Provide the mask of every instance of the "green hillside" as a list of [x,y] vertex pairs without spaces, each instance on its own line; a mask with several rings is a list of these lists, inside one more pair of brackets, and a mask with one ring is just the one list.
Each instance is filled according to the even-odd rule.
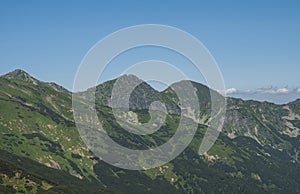
[[[0,193],[153,193],[300,193],[300,167],[299,160],[300,140],[299,136],[300,124],[299,100],[285,105],[278,105],[266,102],[246,101],[239,99],[228,98],[226,118],[223,130],[215,145],[203,156],[198,156],[198,149],[207,127],[209,118],[210,100],[210,92],[216,92],[198,83],[192,83],[197,90],[201,112],[197,119],[198,129],[194,138],[188,148],[175,159],[163,166],[148,170],[135,171],[120,169],[105,163],[95,156],[82,141],[74,123],[72,105],[72,93],[57,84],[39,81],[22,70],[16,70],[0,78],[0,184]],[[158,131],[150,135],[141,136],[127,132],[116,121],[110,106],[111,91],[115,80],[111,80],[96,87],[96,109],[105,129],[112,139],[123,146],[134,149],[148,149],[162,144],[172,137],[178,125],[180,109],[177,98],[171,87],[162,92],[155,91],[146,83],[140,84],[130,96],[130,109],[139,122],[143,123],[148,121],[150,117],[147,110],[152,101],[160,100],[165,103],[169,113],[166,124]],[[87,100],[91,92],[85,92]]]

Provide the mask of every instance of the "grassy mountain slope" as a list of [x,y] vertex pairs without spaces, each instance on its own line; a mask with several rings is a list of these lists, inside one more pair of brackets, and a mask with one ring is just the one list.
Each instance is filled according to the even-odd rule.
[[[85,193],[97,192],[138,193],[144,192],[149,193],[251,193],[295,193],[300,192],[299,166],[299,138],[298,134],[300,119],[298,108],[299,100],[283,106],[264,102],[246,101],[231,98],[227,100],[227,115],[223,131],[216,143],[209,152],[202,156],[197,155],[198,149],[206,129],[210,105],[208,88],[198,83],[192,83],[197,90],[202,117],[198,119],[199,125],[197,132],[192,142],[187,149],[174,160],[161,167],[143,171],[133,171],[120,169],[109,165],[100,160],[83,143],[75,126],[73,118],[71,93],[56,84],[42,82],[37,80],[20,69],[0,77],[0,149],[1,153],[0,162],[3,164],[1,170],[0,190],[9,193],[16,192],[15,185],[22,189],[26,187],[26,179],[36,182],[34,189],[30,187],[25,190],[33,189],[39,193],[51,189],[60,189],[67,192],[83,193],[76,187],[81,186]],[[130,107],[133,115],[141,122],[146,122],[150,119],[147,109],[152,101],[157,100],[164,101],[170,113],[167,117],[167,123],[157,132],[151,135],[141,136],[129,133],[120,127],[113,116],[109,100],[115,79],[100,85],[96,89],[96,107],[99,116],[107,132],[115,141],[124,146],[135,149],[145,149],[163,144],[174,134],[179,121],[178,99],[170,88],[160,93],[151,88],[148,84],[143,83],[136,88],[130,98]],[[17,160],[26,161],[21,163]]]

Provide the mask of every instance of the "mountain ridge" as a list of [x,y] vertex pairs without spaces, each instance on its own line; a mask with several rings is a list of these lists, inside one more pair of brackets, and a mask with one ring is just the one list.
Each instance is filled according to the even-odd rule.
[[[12,71],[5,74],[1,75],[0,76],[1,77],[8,79],[17,79],[25,81],[32,80],[40,82],[50,84],[48,85],[53,85],[54,87],[61,88],[61,90],[66,91],[69,93],[77,93],[72,91],[71,91],[62,86],[58,83],[53,82],[41,81],[37,79],[30,75],[31,74],[21,69],[16,69]],[[209,87],[201,83],[195,81],[189,80],[183,80],[173,83],[160,93],[163,93],[170,89],[171,86],[172,88],[172,85],[178,83],[182,81],[188,81],[194,84],[199,84],[203,86],[204,88],[208,88],[209,90]],[[108,80],[95,86],[88,89],[90,89],[96,87],[98,88],[102,86],[100,85],[106,85],[109,83],[113,83],[119,78],[115,78],[115,79]],[[273,104],[275,104],[276,103],[265,101],[261,101],[253,100],[251,99],[247,100],[240,98],[225,96],[228,99],[232,98],[233,99],[239,99],[245,101],[265,102]],[[294,102],[300,102],[300,98],[285,104],[279,104],[282,105],[286,105],[290,104]],[[135,75],[131,74],[125,74],[121,76],[131,76],[135,77],[140,80],[141,80],[140,78]],[[153,87],[142,80],[144,83],[151,87],[151,88],[157,92],[160,92],[160,91],[157,90],[153,88]],[[19,76],[18,78],[18,74],[22,75],[21,77]],[[216,90],[210,89],[211,91],[215,91]],[[26,80],[26,78],[27,77],[30,78]],[[223,95],[219,93],[220,92],[217,92],[221,95]],[[24,77],[25,77],[25,78],[21,78]]]
[[[300,118],[298,111],[299,100],[283,106],[265,102],[247,101],[227,97],[227,107],[226,120],[222,131],[214,146],[202,156],[198,156],[198,149],[203,136],[207,128],[207,121],[209,117],[206,112],[202,111],[197,130],[193,140],[186,150],[175,159],[161,167],[143,171],[130,171],[110,166],[94,155],[84,143],[79,135],[74,122],[72,108],[72,93],[62,92],[43,82],[37,85],[29,81],[11,78],[9,79],[0,77],[0,151],[5,161],[12,157],[4,154],[7,152],[18,157],[24,157],[39,163],[44,166],[56,169],[55,173],[58,177],[60,172],[67,173],[79,180],[102,185],[119,193],[139,193],[143,192],[158,193],[165,193],[171,191],[175,193],[211,193],[215,192],[280,193],[284,190],[289,193],[296,193],[300,191],[299,171],[300,167],[300,159],[299,155],[300,145],[299,140]],[[116,121],[108,102],[99,100],[107,98],[114,82],[109,82],[99,86],[104,93],[99,90],[96,96],[96,108],[98,116],[110,137],[119,144],[132,149],[148,149],[163,144],[175,133],[180,115],[175,112],[167,116],[166,122],[157,133],[145,136],[140,136],[126,132]],[[165,91],[161,93],[146,94],[149,87],[143,84],[133,92],[131,115],[125,115],[130,119],[134,118],[141,122],[148,122],[150,113],[144,109],[153,100],[158,99],[175,106],[177,101],[173,99],[173,91]],[[208,88],[202,84],[192,83],[197,87],[201,107],[209,107]],[[0,187],[10,188],[8,180],[19,180],[15,176],[0,168]],[[21,167],[18,161],[9,160],[17,170]],[[74,187],[70,183],[66,188],[74,191]],[[49,183],[47,177],[39,177]],[[26,172],[31,173],[30,168],[25,168]],[[143,98],[148,101],[140,101],[138,97]]]

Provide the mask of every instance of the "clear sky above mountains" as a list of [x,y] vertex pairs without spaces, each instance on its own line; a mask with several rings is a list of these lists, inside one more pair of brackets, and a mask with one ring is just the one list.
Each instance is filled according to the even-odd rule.
[[[227,88],[235,88],[239,90],[253,90],[264,87],[278,87],[274,91],[284,88],[289,88],[295,91],[300,87],[300,62],[299,58],[300,50],[300,1],[162,1],[61,1],[57,0],[49,1],[7,1],[0,1],[0,75],[18,68],[23,69],[39,79],[46,81],[53,81],[71,90],[75,73],[80,62],[89,49],[98,41],[113,32],[122,28],[134,25],[152,23],[163,24],[177,27],[190,33],[201,41],[210,51],[217,61],[223,74],[225,82]],[[186,72],[193,80],[202,81],[193,74],[193,70],[187,68]],[[111,67],[113,79],[117,74],[118,64]]]

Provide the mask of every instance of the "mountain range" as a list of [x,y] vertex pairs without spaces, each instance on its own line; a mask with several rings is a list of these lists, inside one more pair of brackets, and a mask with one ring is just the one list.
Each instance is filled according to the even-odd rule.
[[300,97],[300,88],[290,88],[286,86],[286,87],[279,88],[271,86],[267,87],[265,87],[254,90],[248,90],[242,91],[244,90],[238,90],[234,88],[230,88],[225,91],[226,95],[235,98],[241,98],[245,100],[254,100],[263,102],[264,101],[272,102],[276,104],[286,104],[292,101],[294,101]]
[[[194,138],[188,147],[174,160],[160,167],[147,170],[134,171],[117,168],[106,163],[96,156],[84,143],[79,134],[74,121],[72,105],[72,92],[54,83],[50,83],[37,80],[22,70],[16,70],[0,77],[0,164],[0,193],[176,193],[300,193],[300,158],[299,154],[300,146],[300,99],[281,106],[273,103],[233,98],[227,98],[227,108],[224,126],[220,135],[213,147],[203,155],[198,155],[198,149],[206,131],[210,117],[210,92],[216,92],[199,83],[192,82],[199,100],[200,111],[200,117],[196,119],[198,127]],[[113,114],[111,104],[111,95],[113,86],[116,80],[111,80],[96,86],[96,111],[108,135],[119,144],[134,149],[147,149],[163,144],[174,134],[180,118],[180,110],[177,97],[171,86],[160,93],[144,82],[136,87],[130,97],[129,106],[131,115],[124,115],[125,119],[135,119],[139,122],[144,123],[150,120],[148,109],[151,102],[159,100],[165,103],[168,113],[165,124],[154,134],[142,136],[130,133],[120,127]],[[85,91],[88,99],[89,92]]]

